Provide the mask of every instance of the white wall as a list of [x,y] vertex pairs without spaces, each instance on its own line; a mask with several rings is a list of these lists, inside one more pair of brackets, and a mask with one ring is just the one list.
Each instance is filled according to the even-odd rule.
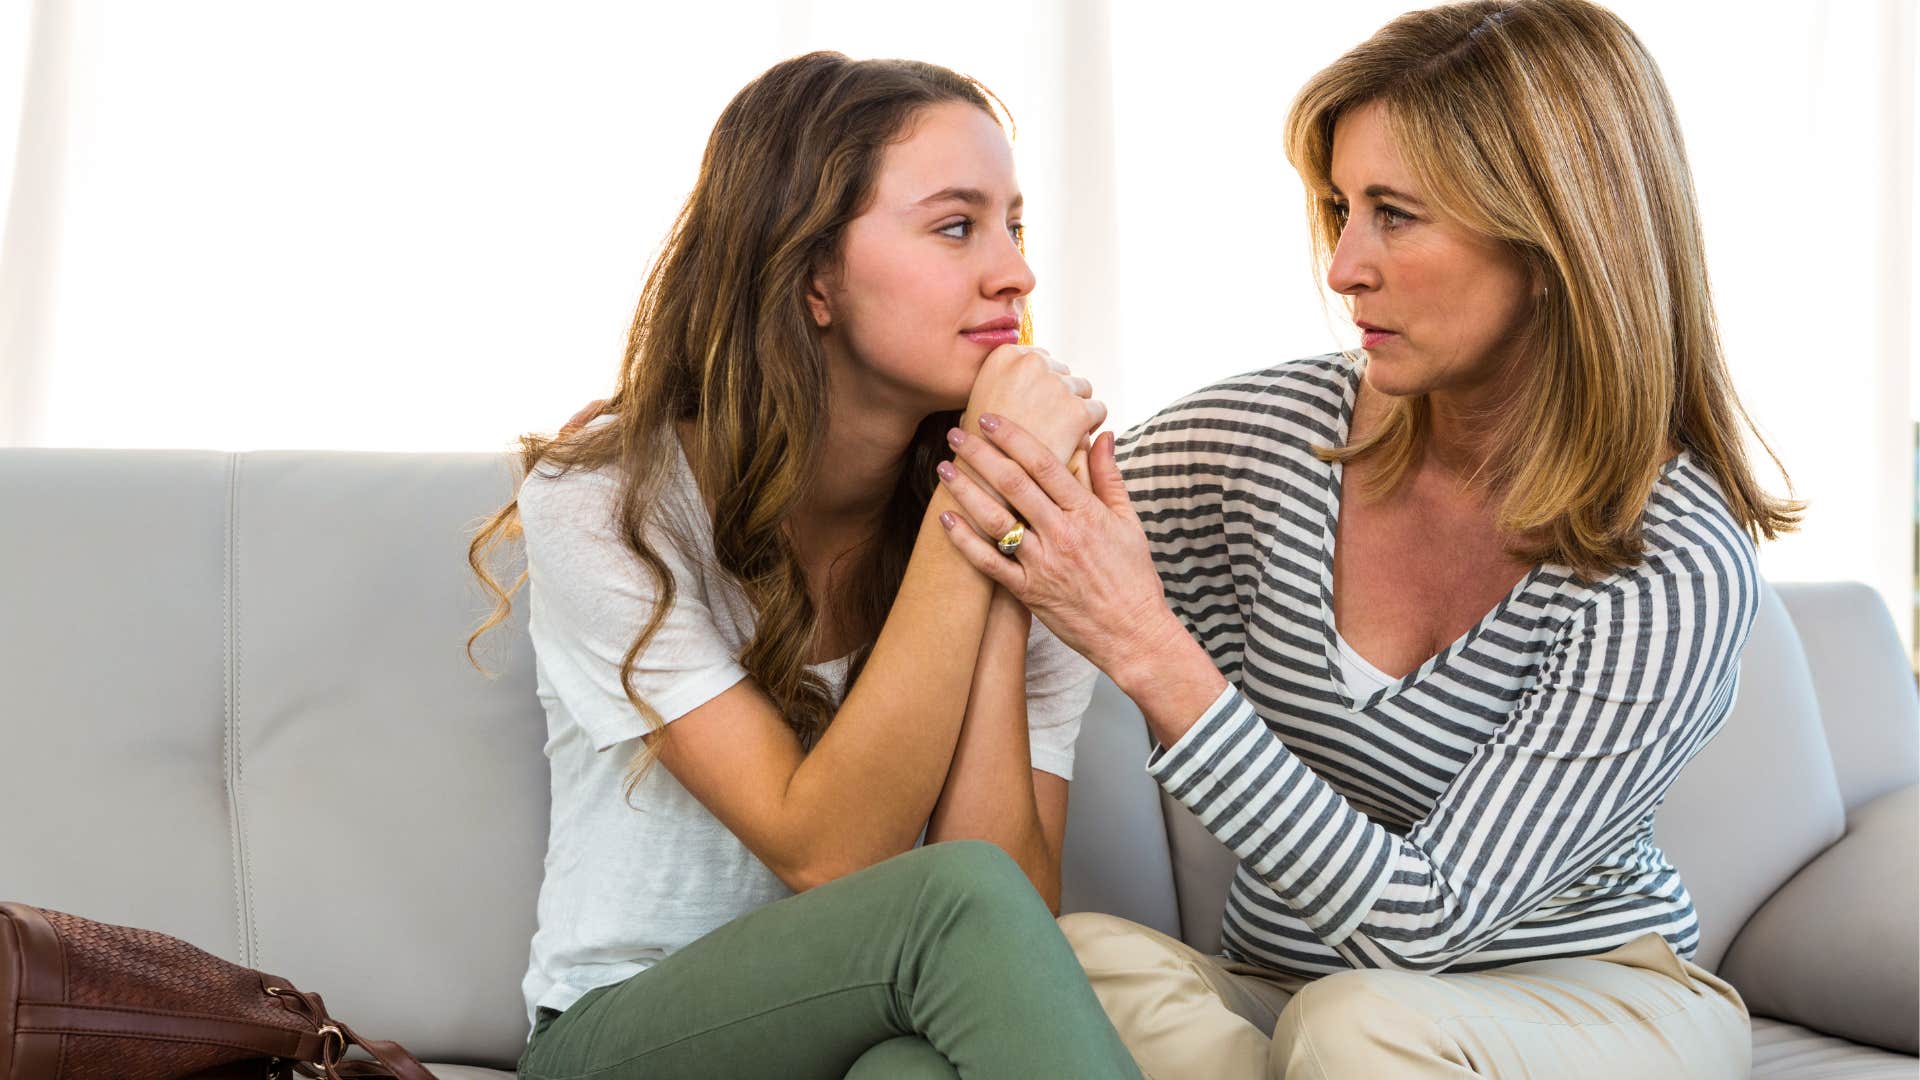
[[[645,268],[694,176],[707,131],[732,91],[773,61],[811,47],[935,60],[982,77],[1015,111],[1042,342],[1092,375],[1124,424],[1212,378],[1352,343],[1311,276],[1299,186],[1280,153],[1280,119],[1301,81],[1405,6],[1368,0],[1313,7],[1200,0],[1177,6],[1048,0],[975,10],[854,0],[728,0],[698,5],[345,0],[321,6],[229,0],[40,0],[31,40],[26,0],[0,0],[0,168],[20,145],[0,255],[0,445],[429,448],[503,448],[520,430],[551,427],[608,386]],[[1747,4],[1618,0],[1663,65],[1694,157],[1723,327],[1743,396],[1812,507],[1804,533],[1766,548],[1763,566],[1776,579],[1852,577],[1873,581],[1897,612],[1911,613],[1914,418],[1914,0],[1763,0]]]

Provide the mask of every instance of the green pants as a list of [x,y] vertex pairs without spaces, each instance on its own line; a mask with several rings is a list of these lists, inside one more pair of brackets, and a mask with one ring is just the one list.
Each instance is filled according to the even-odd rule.
[[967,840],[922,848],[742,916],[622,983],[596,989],[558,1016],[544,1009],[519,1068],[525,1080],[711,1077],[729,1078],[956,1077],[1140,1077],[1047,909],[1012,859],[992,844]]

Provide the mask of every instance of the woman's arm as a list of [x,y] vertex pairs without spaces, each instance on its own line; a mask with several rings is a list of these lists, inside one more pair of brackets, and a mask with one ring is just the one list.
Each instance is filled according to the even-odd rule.
[[1026,664],[1031,618],[1025,606],[1004,589],[995,589],[958,742],[948,774],[928,827],[927,842],[978,838],[994,842],[1015,858],[1051,909],[1059,911],[1060,849],[1065,827],[1067,780],[1032,766],[1028,729]]
[[1740,655],[1757,601],[1758,577],[1703,552],[1701,566],[1659,568],[1654,579],[1602,594],[1570,621],[1534,685],[1499,732],[1478,747],[1427,816],[1401,838],[1372,822],[1288,751],[1236,689],[1229,689],[1179,743],[1154,751],[1147,770],[1239,855],[1321,939],[1355,965],[1435,972],[1481,948],[1627,844],[1657,807],[1682,767],[1716,733],[1731,707]]
[[[949,528],[949,536],[981,570],[1015,593],[1058,635],[1113,675],[1122,690],[1146,700],[1157,747],[1148,771],[1243,859],[1320,938],[1355,965],[1437,971],[1490,941],[1630,839],[1660,802],[1679,770],[1717,730],[1731,704],[1739,657],[1757,605],[1759,582],[1750,547],[1734,532],[1680,550],[1650,554],[1642,570],[1600,593],[1568,622],[1537,680],[1501,731],[1479,747],[1428,816],[1401,838],[1374,823],[1294,756],[1224,676],[1199,670],[1203,652],[1174,642],[1172,613],[1149,603],[1131,516],[1106,437],[1096,443],[1090,464],[1098,500],[1082,499],[1010,424],[971,447],[973,466],[1052,542],[1007,561],[965,528]],[[951,483],[971,512],[992,513],[977,495]],[[1155,648],[1167,650],[1164,668],[1154,663]]]

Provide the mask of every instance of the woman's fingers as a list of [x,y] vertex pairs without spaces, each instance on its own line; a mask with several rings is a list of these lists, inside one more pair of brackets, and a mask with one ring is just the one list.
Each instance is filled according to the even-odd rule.
[[1013,510],[1044,535],[1061,524],[1065,514],[1092,497],[1050,449],[1016,423],[993,414],[983,414],[978,422],[986,437],[948,436],[962,460],[1012,506]]
[[[1010,513],[1027,526],[1029,539],[1059,527],[1065,519],[1062,510],[1028,472],[979,434],[969,435],[955,429],[949,432],[949,442],[956,451],[957,461],[964,464],[978,482],[976,488],[1006,504]],[[1054,465],[1055,471],[1065,476],[1065,467],[1043,449],[1043,453]],[[981,524],[989,528],[1000,521],[997,517]],[[1071,476],[1067,476],[1067,483],[1078,486]]]
[[961,470],[949,462],[942,462],[936,467],[941,482],[953,496],[967,522],[985,538],[998,541],[1020,523],[1013,513],[989,492],[984,490]]
[[1005,556],[991,543],[967,526],[967,522],[952,512],[942,513],[940,519],[949,539],[968,562],[985,575],[1017,596],[1021,595],[1026,583],[1024,571],[1016,560]]

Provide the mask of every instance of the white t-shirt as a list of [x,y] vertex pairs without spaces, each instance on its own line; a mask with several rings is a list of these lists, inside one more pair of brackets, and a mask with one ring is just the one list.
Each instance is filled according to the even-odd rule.
[[[652,612],[655,590],[650,575],[620,539],[612,522],[619,487],[610,473],[574,471],[555,479],[537,467],[518,492],[529,569],[529,629],[536,656],[538,695],[546,711],[552,795],[548,846],[524,991],[530,1022],[539,1006],[563,1011],[589,990],[624,980],[746,912],[792,892],[662,766],[649,768],[628,802],[623,791],[625,769],[646,726],[620,686],[621,660]],[[715,565],[710,523],[685,456],[671,439],[676,459],[663,486],[656,523],[675,522],[676,530],[655,528],[648,538],[677,581],[675,603],[633,670],[633,688],[668,723],[712,699],[747,675],[737,660],[753,631],[752,608],[736,583]],[[1026,664],[1032,766],[1070,779],[1075,738],[1091,695],[1095,670],[1034,619]],[[845,694],[845,658],[814,667],[838,701]]]

